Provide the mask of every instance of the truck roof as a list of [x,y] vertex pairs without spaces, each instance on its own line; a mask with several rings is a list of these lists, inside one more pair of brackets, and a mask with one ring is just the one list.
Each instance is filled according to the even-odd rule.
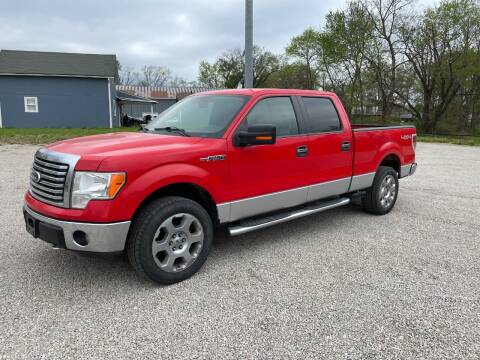
[[242,95],[246,95],[250,96],[255,95],[257,96],[266,94],[279,95],[308,95],[312,96],[327,95],[332,95],[334,93],[320,90],[289,89],[263,88],[254,88],[252,89],[229,89],[215,90],[198,93],[195,95],[210,94],[221,94]]

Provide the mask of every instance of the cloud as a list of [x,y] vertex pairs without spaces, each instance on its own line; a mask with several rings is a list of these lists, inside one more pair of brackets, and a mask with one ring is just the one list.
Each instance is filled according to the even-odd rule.
[[[0,47],[4,49],[103,53],[116,54],[122,64],[136,68],[146,65],[161,65],[169,68],[175,73],[189,80],[196,79],[198,63],[204,59],[213,60],[225,50],[243,46],[244,26],[244,0],[93,0],[26,0],[20,1],[0,0]],[[327,11],[345,6],[344,0],[333,2],[313,0],[254,0],[254,42],[280,54],[291,37],[301,32],[308,26],[320,27]]]

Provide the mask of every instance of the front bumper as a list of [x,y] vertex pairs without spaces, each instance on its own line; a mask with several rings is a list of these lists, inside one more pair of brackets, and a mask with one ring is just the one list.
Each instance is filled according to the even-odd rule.
[[44,216],[34,211],[25,205],[23,209],[27,231],[33,236],[49,243],[56,247],[65,248],[70,250],[105,253],[116,252],[120,252],[124,250],[127,237],[131,222],[127,221],[112,223],[93,223],[73,222],[55,219]]

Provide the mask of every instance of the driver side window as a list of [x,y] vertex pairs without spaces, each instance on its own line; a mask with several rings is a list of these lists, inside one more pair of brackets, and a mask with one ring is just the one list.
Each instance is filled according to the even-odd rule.
[[255,104],[253,108],[249,113],[239,128],[247,130],[248,126],[257,125],[272,125],[276,127],[276,131],[277,137],[281,137],[295,135],[299,133],[297,120],[290,97],[272,97],[261,100]]

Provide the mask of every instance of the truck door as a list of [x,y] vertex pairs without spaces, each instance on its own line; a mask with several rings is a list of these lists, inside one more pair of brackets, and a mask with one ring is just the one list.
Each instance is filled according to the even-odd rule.
[[308,165],[309,160],[307,155],[308,135],[301,133],[299,124],[290,96],[276,96],[260,99],[248,113],[237,128],[236,131],[247,129],[249,125],[272,125],[276,127],[277,138],[275,144],[269,145],[257,145],[242,147],[237,147],[230,143],[229,156],[232,201],[230,209],[231,221],[242,218],[300,204],[306,201],[307,191],[305,187],[308,183]]
[[339,113],[330,97],[312,97],[302,96],[298,98],[302,108],[307,130],[309,134],[308,153],[308,167],[309,165],[308,177],[311,181],[311,185],[308,190],[307,200],[310,201],[346,193],[349,189],[352,173],[352,155],[353,151],[352,136],[350,127],[343,126]]

